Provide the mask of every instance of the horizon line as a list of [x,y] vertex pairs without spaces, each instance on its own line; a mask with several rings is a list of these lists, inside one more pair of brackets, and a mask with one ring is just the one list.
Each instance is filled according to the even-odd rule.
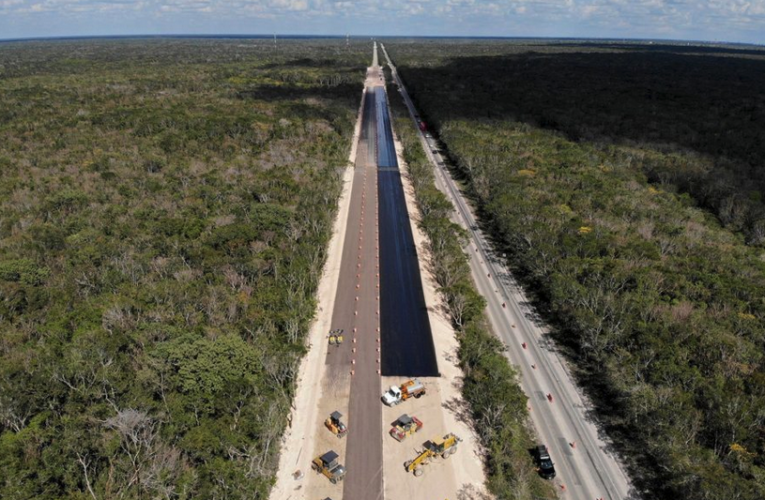
[[749,46],[765,48],[765,43],[698,40],[688,39],[656,38],[604,37],[562,37],[540,36],[462,35],[447,36],[443,35],[346,35],[334,34],[330,35],[312,34],[225,34],[165,33],[167,34],[132,34],[39,36],[7,38],[0,38],[0,43],[40,41],[115,39],[149,39],[156,38],[171,39],[175,38],[188,39],[269,39],[273,38],[294,39],[344,39],[349,38],[358,39],[362,38],[377,39],[469,39],[490,40],[582,40],[608,42],[646,42],[679,43],[702,45],[726,45]]

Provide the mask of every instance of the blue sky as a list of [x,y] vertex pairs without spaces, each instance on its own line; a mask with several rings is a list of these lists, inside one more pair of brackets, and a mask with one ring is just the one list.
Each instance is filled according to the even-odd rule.
[[0,0],[0,39],[57,36],[156,34],[307,34],[485,36],[525,36],[690,39],[696,40],[765,43],[765,0],[326,0]]

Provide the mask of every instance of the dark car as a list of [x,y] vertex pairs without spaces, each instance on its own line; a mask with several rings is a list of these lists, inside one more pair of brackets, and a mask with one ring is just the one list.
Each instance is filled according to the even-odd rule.
[[547,449],[545,445],[538,445],[537,450],[538,471],[540,476],[546,479],[553,479],[556,474],[554,466]]

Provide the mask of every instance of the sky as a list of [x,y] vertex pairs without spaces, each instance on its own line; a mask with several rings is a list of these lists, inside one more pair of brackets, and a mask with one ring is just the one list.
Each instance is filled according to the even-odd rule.
[[379,36],[458,36],[636,38],[738,42],[765,44],[765,0],[0,0],[0,39],[69,36],[184,34],[295,34]]

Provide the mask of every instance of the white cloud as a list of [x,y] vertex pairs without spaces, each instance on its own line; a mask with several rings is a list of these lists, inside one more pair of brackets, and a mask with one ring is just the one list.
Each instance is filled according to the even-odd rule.
[[[0,39],[10,33],[16,36],[44,36],[57,33],[46,32],[43,26],[53,26],[64,34],[92,34],[96,26],[106,34],[161,32],[206,32],[267,33],[275,31],[293,33],[340,33],[470,35],[579,36],[662,37],[756,41],[765,44],[765,0],[139,0],[0,0]],[[90,31],[79,33],[77,27],[87,26]]]
[[304,11],[309,8],[307,0],[271,0],[270,4],[272,8],[278,11],[282,10],[291,11]]

